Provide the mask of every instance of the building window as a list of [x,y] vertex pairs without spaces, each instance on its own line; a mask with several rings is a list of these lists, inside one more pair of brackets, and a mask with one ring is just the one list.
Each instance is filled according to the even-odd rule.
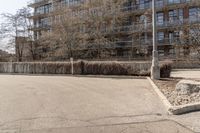
[[172,10],[170,11],[169,12],[169,22],[172,23],[177,20],[178,16],[177,15],[177,11],[176,10]]
[[200,8],[198,7],[193,7],[195,8],[190,8],[189,11],[189,18],[190,22],[197,22],[200,18]]
[[158,32],[157,34],[157,38],[158,42],[163,42],[164,40],[164,32]]
[[157,13],[157,23],[160,27],[161,26],[164,24],[164,13],[160,12],[161,13]]
[[[150,0],[140,0],[139,3],[139,8],[142,9],[146,9],[151,7],[151,6],[150,2],[151,4]],[[137,1],[137,3],[138,3],[138,2]]]
[[163,7],[164,3],[163,0],[157,0],[156,5],[156,7]]
[[184,16],[183,9],[178,9],[178,13],[179,21],[182,22],[183,22]]
[[168,4],[174,4],[181,3],[181,0],[168,0]]
[[178,24],[183,22],[183,9],[179,9],[175,10],[170,10],[168,14],[169,16],[169,23],[173,23],[176,22]]
[[43,14],[50,13],[52,8],[52,5],[50,4],[49,4],[35,8],[35,13],[38,14]]

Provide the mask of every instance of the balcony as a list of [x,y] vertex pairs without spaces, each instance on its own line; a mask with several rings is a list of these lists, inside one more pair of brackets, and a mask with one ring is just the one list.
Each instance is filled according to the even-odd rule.
[[49,30],[51,26],[49,25],[51,24],[37,24],[39,25],[35,25],[29,26],[29,28],[27,29],[34,31],[45,30]]
[[[103,48],[110,49],[128,49],[136,47],[141,47],[139,48],[144,47],[145,48],[151,47],[153,46],[153,42],[152,39],[147,38],[149,39],[140,38],[142,39],[130,40],[122,40],[107,42],[105,44],[101,44],[91,43],[82,45],[82,48],[86,49],[90,48],[91,49],[96,49],[97,47],[100,48],[105,49]],[[164,39],[157,40],[157,45],[162,47],[163,46],[172,46],[176,44],[179,45],[183,44],[183,43],[180,38],[172,38],[174,39],[166,38],[162,38]]]
[[[153,23],[149,22],[145,24],[143,23],[134,23],[131,25],[118,26],[112,27],[107,27],[105,26],[100,29],[100,33],[101,32],[107,35],[112,34],[122,34],[126,35],[130,34],[147,33],[147,32],[151,33],[152,31],[152,24]],[[163,21],[162,23],[158,23],[157,21],[157,30],[160,31],[168,29],[173,29],[179,27],[180,29],[185,27],[186,26],[196,24],[200,24],[200,17],[198,18],[197,18],[177,20]],[[87,27],[85,27],[83,31],[80,32],[85,33],[93,32],[92,31],[92,29],[87,29]]]
[[27,3],[29,7],[33,7],[33,8],[38,6],[42,4],[48,3],[50,1],[48,0],[31,0]]
[[191,19],[187,18],[189,19],[177,20],[173,20],[165,21],[161,24],[157,23],[157,25],[158,29],[167,28],[176,27],[180,27],[186,25],[196,24],[199,23],[200,25],[200,17],[198,18],[193,18]]
[[[118,41],[111,43],[112,45],[112,47],[117,48],[128,48],[140,46],[144,46],[148,47],[149,46],[154,46],[152,45],[153,43],[152,39],[148,39],[140,38],[142,39],[138,39],[131,41]],[[172,38],[174,39],[166,38],[162,38],[164,39],[157,40],[157,45],[160,46],[171,46],[175,44],[176,43],[180,45],[181,43],[181,39],[179,38]]]
[[49,16],[51,12],[52,11],[48,12],[36,12],[32,13],[28,16],[30,20],[31,19],[42,18],[45,18]]
[[[182,0],[179,2],[175,2],[177,1],[171,2],[167,1],[163,0],[165,1],[160,1],[156,2],[156,7],[158,11],[163,9],[164,7],[169,6],[167,7],[171,7],[173,8],[178,6],[176,5],[185,4],[189,4],[190,6],[194,5],[198,5],[196,4],[200,5],[200,1],[196,0],[189,0],[191,1],[186,0]],[[121,11],[129,13],[128,12],[132,13],[133,12],[139,13],[137,14],[145,12],[146,10],[151,8],[152,6],[152,2],[148,2],[150,3],[141,4],[137,5],[133,5],[125,6],[121,8]]]
[[[114,32],[117,33],[129,33],[146,32],[152,32],[152,23],[146,23],[148,24],[141,23],[137,23],[139,24],[134,24],[129,26],[125,26],[117,27],[111,30]],[[182,27],[186,25],[198,24],[199,23],[200,25],[200,16],[199,18],[187,19],[179,20],[175,20],[165,21],[161,23],[158,23],[157,21],[157,28],[158,30],[173,28]]]

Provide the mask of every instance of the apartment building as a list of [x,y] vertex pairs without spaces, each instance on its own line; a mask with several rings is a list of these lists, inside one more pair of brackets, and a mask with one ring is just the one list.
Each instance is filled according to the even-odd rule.
[[40,36],[42,31],[46,31],[51,29],[51,18],[50,13],[54,11],[54,9],[58,4],[62,5],[69,6],[75,5],[79,3],[82,3],[83,0],[33,0],[28,3],[28,6],[33,8],[34,10],[34,11],[30,17],[28,18],[32,19],[34,24],[32,28],[31,26],[31,29],[34,33],[34,37],[35,39],[39,39]]
[[[191,31],[191,29],[186,32],[185,31],[189,26],[200,23],[200,0],[156,0],[157,20],[157,40],[158,48],[160,56],[167,57],[173,57],[178,54],[181,55],[189,54],[190,52],[189,48],[186,46],[181,47],[181,49],[176,50],[175,44],[181,45],[181,36],[186,33]],[[113,29],[114,33],[120,35],[120,39],[112,43],[112,50],[113,56],[120,57],[133,58],[139,55],[151,56],[152,52],[152,33],[151,12],[152,0],[126,0],[122,6],[121,10],[126,18],[127,21],[123,25],[117,26]],[[35,39],[39,39],[42,31],[51,31],[51,20],[50,13],[54,11],[55,6],[59,3],[68,7],[73,6],[79,4],[84,4],[84,0],[33,0],[29,3],[29,7],[31,7],[34,9],[34,13],[29,17],[34,21],[34,25],[31,29],[34,33]]]

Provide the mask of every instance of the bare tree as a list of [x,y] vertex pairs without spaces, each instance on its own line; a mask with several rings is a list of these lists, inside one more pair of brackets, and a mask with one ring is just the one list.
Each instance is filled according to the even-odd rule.
[[[101,56],[108,56],[110,55],[105,55],[105,52],[108,51],[107,53],[110,53],[110,51],[116,44],[115,42],[119,40],[119,38],[115,36],[108,36],[111,35],[115,32],[116,27],[120,27],[123,23],[124,17],[122,17],[123,14],[121,9],[122,7],[123,0],[102,0],[104,1],[99,0],[96,0],[92,1],[88,1],[88,3],[86,3],[86,11],[87,9],[86,15],[87,17],[81,21],[86,21],[84,22],[86,29],[86,33],[88,37],[85,42],[87,42],[88,46],[87,48],[89,53],[92,52],[96,54],[97,58],[101,58]],[[96,55],[91,55],[94,56]]]
[[32,41],[32,35],[28,29],[30,27],[31,23],[31,22],[28,18],[29,15],[30,17],[30,9],[28,8],[21,8],[23,9],[19,9],[15,14],[5,13],[1,14],[1,16],[3,19],[3,23],[1,23],[1,27],[0,32],[1,38],[8,38],[7,48],[10,49],[15,49],[16,56],[18,61],[22,61],[23,53],[25,46],[27,46],[30,41],[31,39]]
[[[85,57],[89,57],[87,56],[102,58],[100,57],[105,56],[105,52],[110,50],[114,45],[114,41],[118,41],[118,37],[114,36],[110,36],[114,31],[117,26],[121,26],[123,18],[121,9],[123,0],[93,0],[91,1],[86,1],[86,3],[75,6],[57,6],[56,10],[52,13],[51,20],[52,20],[51,25],[51,32],[47,32],[43,34],[40,40],[41,43],[47,43],[42,45],[44,47],[49,47],[50,52],[54,52],[54,56],[56,53],[56,56],[61,55],[68,58],[72,57],[76,57],[80,58]],[[51,49],[54,47],[56,49]],[[45,40],[46,37],[46,42]]]
[[76,51],[78,49],[80,41],[80,36],[81,34],[79,30],[79,25],[77,24],[81,21],[76,17],[78,16],[73,15],[71,10],[70,9],[66,9],[65,12],[65,14],[61,14],[60,16],[60,20],[58,22],[54,22],[53,25],[53,34],[56,35],[57,39],[57,42],[59,42],[60,46],[62,49],[62,54],[67,57],[70,58],[70,57],[74,57],[74,51]]
[[198,59],[200,60],[200,24],[196,24],[198,25],[194,25],[191,27],[190,34],[190,40],[189,38],[190,44],[192,48],[196,54]]
[[[178,30],[180,30],[182,34],[181,33],[180,38],[174,38],[174,40],[175,48],[180,50],[181,48],[183,51],[183,53],[185,57],[190,57],[189,54],[193,54],[193,57],[195,54],[195,58],[199,59],[200,61],[200,24],[191,24],[188,26],[184,27],[180,29]],[[177,52],[177,54],[180,54],[180,52]]]
[[55,10],[51,15],[51,32],[47,31],[42,32],[42,35],[40,39],[39,38],[40,47],[41,45],[40,49],[43,49],[44,54],[42,55],[46,58],[56,57],[59,58],[68,58],[76,56],[74,54],[77,49],[78,49],[80,41],[80,37],[79,26],[77,23],[80,22],[80,21],[77,16],[74,15],[72,9],[70,8],[64,7],[59,5],[59,9],[57,6],[56,12]]

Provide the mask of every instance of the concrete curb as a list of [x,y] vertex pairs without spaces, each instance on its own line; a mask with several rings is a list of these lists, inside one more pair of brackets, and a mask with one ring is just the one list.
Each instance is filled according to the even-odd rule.
[[177,106],[172,106],[172,107],[168,109],[168,111],[175,115],[178,115],[187,113],[191,112],[200,111],[200,103],[192,103],[194,104],[189,104]]
[[171,105],[171,104],[168,100],[156,85],[151,79],[152,78],[147,77],[147,78],[151,84],[154,90],[157,94],[161,100],[164,104],[169,114],[178,115],[191,112],[194,111],[199,111],[200,109],[200,102],[198,103],[188,104],[184,105],[176,106]]
[[168,100],[160,90],[151,79],[152,78],[148,77],[147,78],[151,84],[154,90],[164,104],[166,108],[167,109],[169,114],[172,114],[169,110],[172,106]]
[[106,78],[121,79],[146,79],[146,77],[140,76],[133,76],[117,75],[83,75],[73,74],[75,75],[69,74],[34,74],[18,73],[0,73],[0,75],[9,75],[13,76],[11,75],[16,76],[20,75],[25,76],[53,76],[68,77],[73,77],[88,78]]

